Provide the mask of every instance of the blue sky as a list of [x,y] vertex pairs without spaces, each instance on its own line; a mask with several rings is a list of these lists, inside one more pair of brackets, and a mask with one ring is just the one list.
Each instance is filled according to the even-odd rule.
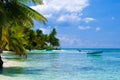
[[44,4],[43,6],[39,5],[31,6],[32,8],[41,13],[48,19],[48,22],[46,26],[40,24],[36,22],[35,28],[43,30],[44,33],[49,33],[52,28],[56,28],[58,33],[57,36],[60,40],[61,44],[61,47],[76,48],[120,48],[120,40],[119,36],[120,32],[120,0],[59,0],[43,0]]

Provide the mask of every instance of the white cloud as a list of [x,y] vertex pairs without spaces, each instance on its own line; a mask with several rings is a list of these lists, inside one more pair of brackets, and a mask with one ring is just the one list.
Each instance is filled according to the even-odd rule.
[[[65,47],[69,48],[70,47],[75,48],[79,47],[80,48],[84,48],[82,47],[87,48],[95,48],[96,47],[101,48],[113,46],[109,43],[104,41],[98,41],[100,40],[94,41],[92,41],[88,39],[87,40],[85,39],[80,38],[72,35],[71,36],[69,35],[62,34],[57,37],[59,38],[61,43],[61,47]],[[88,44],[89,44],[89,45],[88,46]]]
[[81,18],[77,16],[80,16],[76,14],[67,14],[65,15],[61,15],[57,20],[57,21],[62,22],[68,21],[71,22],[77,22],[81,20]]
[[[30,7],[37,11],[41,13],[46,17],[47,17],[49,24],[54,24],[54,26],[58,26],[58,24],[68,24],[72,25],[70,24],[74,23],[74,25],[80,24],[80,21],[82,21],[82,17],[80,17],[84,14],[82,13],[83,9],[85,9],[88,5],[89,7],[89,0],[76,0],[72,1],[68,0],[43,0],[44,5],[40,5],[32,6]],[[89,21],[86,22],[88,22],[92,21],[92,18],[90,18]]]
[[74,41],[71,37],[61,36],[59,37],[60,41],[65,42],[70,45],[73,44]]
[[77,38],[74,36],[65,35],[63,34],[64,35],[59,35],[58,37],[60,40],[62,48],[63,47],[67,47],[65,46],[70,47],[72,47],[70,46],[74,47],[82,45],[82,44],[81,40]]
[[[84,48],[82,47],[87,48],[101,47],[99,48],[104,47],[106,47],[110,45],[103,43],[105,42],[98,41],[94,41],[83,39],[73,36],[66,35],[62,34],[64,35],[61,35],[57,38],[59,38],[61,43],[61,47],[68,47],[66,48],[73,47],[71,48],[75,47],[74,48],[78,47],[81,48],[79,47]],[[88,46],[88,44],[89,44],[89,45]]]
[[78,28],[81,30],[87,30],[91,28],[90,26],[79,26]]
[[96,27],[96,31],[100,31],[102,29],[100,27]]
[[42,28],[38,28],[43,31],[44,34],[49,34],[51,30],[51,28],[49,27],[45,28],[41,27]]
[[48,14],[44,15],[46,18],[51,18],[52,16],[52,14]]
[[57,0],[43,0],[44,4],[45,5],[40,6],[40,5],[35,6],[31,6],[32,8],[40,12],[51,12],[65,10],[69,12],[79,12],[83,10],[83,9],[89,5],[88,0],[73,0],[75,1],[71,0],[59,0],[61,1]]
[[60,16],[57,21],[60,21],[61,22],[66,20],[65,16],[63,15],[64,16]]
[[89,18],[84,18],[83,21],[86,21],[84,22],[88,23],[95,20],[96,19],[92,18],[88,17]]

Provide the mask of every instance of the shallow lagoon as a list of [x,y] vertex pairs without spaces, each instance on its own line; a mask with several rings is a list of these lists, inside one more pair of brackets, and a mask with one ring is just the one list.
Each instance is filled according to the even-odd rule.
[[65,49],[61,50],[57,50],[49,51],[41,50],[31,50],[33,51],[29,52],[28,57],[27,59],[21,59],[17,56],[13,54],[7,54],[9,53],[2,54],[2,55],[4,62],[4,69],[0,71],[0,80],[120,80],[119,73],[120,75],[120,50],[118,49],[102,49],[104,52],[100,54],[94,55],[90,55],[86,54],[86,51],[91,50],[97,50],[95,49],[84,49],[80,52],[76,49]]

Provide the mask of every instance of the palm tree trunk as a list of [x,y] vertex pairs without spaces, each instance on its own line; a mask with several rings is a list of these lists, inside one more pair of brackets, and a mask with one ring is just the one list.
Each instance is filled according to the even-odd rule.
[[[0,54],[0,69],[4,68],[3,67],[3,62]],[[0,44],[2,40],[2,27],[0,27]],[[1,43],[0,46],[0,53],[4,52],[3,51]]]
[[2,53],[2,27],[0,27],[0,53]]
[[3,67],[3,62],[0,54],[0,69],[4,68]]

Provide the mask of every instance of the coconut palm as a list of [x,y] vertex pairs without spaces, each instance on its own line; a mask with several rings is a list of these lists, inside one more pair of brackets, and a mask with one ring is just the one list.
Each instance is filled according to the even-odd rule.
[[37,44],[37,49],[43,49],[47,46],[48,36],[47,34],[43,34],[42,30],[38,30],[40,29],[36,30],[36,35],[37,33],[36,38],[37,36],[36,40]]
[[[21,29],[28,28],[28,29],[34,26],[34,20],[40,21],[41,23],[46,24],[46,18],[42,15],[29,7],[26,5],[25,4],[25,3],[30,2],[32,2],[36,4],[42,4],[42,1],[40,0],[0,0],[0,43],[2,43],[2,40],[5,39],[5,38],[3,37],[6,37],[6,40],[7,39],[10,39],[6,36],[4,36],[3,36],[3,32],[9,33],[7,29],[11,28],[12,27],[16,27],[16,26],[20,28],[18,29]],[[4,45],[0,44],[0,48],[4,47],[2,46]],[[15,43],[17,43],[16,41]],[[14,43],[13,45],[15,45]],[[21,51],[20,49],[19,51]],[[6,28],[7,27],[9,28]],[[22,27],[24,28],[21,28]],[[17,37],[16,38],[17,40]]]
[[27,34],[27,38],[28,44],[27,43],[26,48],[30,50],[33,49],[45,49],[43,48],[48,45],[46,43],[47,41],[47,36],[45,34],[44,35],[42,31],[38,29],[39,30],[34,31],[36,30],[31,30],[30,28],[29,32],[25,33]]
[[20,25],[25,25],[23,26],[27,25],[24,23],[28,22],[26,23],[33,25],[33,20],[31,19],[35,18],[34,19],[42,22],[43,23],[47,22],[46,21],[45,17],[44,17],[39,13],[25,5],[26,4],[21,3],[21,1],[33,1],[34,2],[39,0],[1,0],[0,3],[1,4],[0,7],[0,11],[1,17],[2,17],[4,18],[0,18],[1,20],[0,21],[3,21],[0,23],[4,23],[5,26],[5,22],[7,26],[12,24],[16,24],[22,26]]
[[[34,26],[34,20],[40,21],[41,23],[46,24],[46,18],[41,14],[32,9],[26,5],[28,2],[32,2],[36,4],[42,4],[42,0],[0,0],[0,50],[5,49],[12,50],[21,55],[21,54],[25,54],[24,42],[23,40],[26,40],[22,38],[26,37],[23,35],[25,35],[24,31],[26,31],[23,29],[28,29]],[[21,31],[20,33],[18,32],[16,32],[16,30]],[[0,65],[2,66],[2,64],[0,61]],[[1,57],[0,59],[1,61]],[[22,35],[24,36],[21,36]]]
[[56,36],[57,32],[55,28],[53,28],[53,29],[49,35],[49,40],[50,46],[53,46],[51,47],[56,48],[60,46],[59,41],[58,37],[57,39]]
[[29,49],[30,50],[34,48],[36,44],[36,34],[34,30],[33,29],[29,29],[26,33],[26,38],[28,39],[26,39],[28,43],[28,44],[25,45],[26,49]]
[[18,30],[21,28],[19,27],[12,27],[10,28],[9,27],[5,28],[6,30],[5,31],[7,32],[3,32],[3,36],[4,36],[2,40],[3,44],[3,48],[7,50],[8,50],[16,51],[14,52],[20,55],[23,54],[25,55],[25,47],[23,45],[27,43],[27,41],[25,41],[24,37],[26,36],[24,35],[22,30]]

